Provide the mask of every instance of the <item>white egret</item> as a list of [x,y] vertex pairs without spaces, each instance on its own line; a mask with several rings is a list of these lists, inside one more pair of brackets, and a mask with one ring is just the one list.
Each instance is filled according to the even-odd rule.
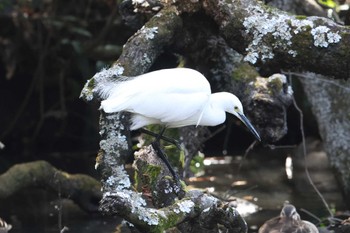
[[210,84],[202,74],[195,70],[187,68],[174,68],[155,71],[134,77],[118,79],[111,85],[100,88],[100,94],[105,100],[101,101],[101,107],[106,113],[119,112],[127,112],[131,113],[131,124],[130,129],[135,130],[151,124],[159,124],[163,125],[167,128],[181,127],[190,125],[215,126],[224,122],[226,118],[226,112],[233,114],[244,123],[260,142],[260,136],[244,114],[242,105],[239,99],[233,94],[226,92],[211,93]]
[[233,94],[226,92],[211,93],[210,84],[202,74],[195,70],[187,68],[175,68],[171,69],[166,69],[150,72],[139,76],[118,80],[107,90],[100,90],[106,99],[101,102],[101,108],[107,113],[126,111],[132,113],[130,130],[135,130],[150,124],[159,124],[163,125],[167,128],[181,127],[190,125],[215,126],[224,122],[226,118],[225,112],[233,114],[244,123],[260,142],[260,136],[246,117],[243,112],[243,108],[239,99]]

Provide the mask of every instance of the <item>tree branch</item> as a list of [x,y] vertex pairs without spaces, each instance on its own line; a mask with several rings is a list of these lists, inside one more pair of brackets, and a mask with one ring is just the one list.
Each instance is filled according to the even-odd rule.
[[6,172],[0,175],[0,198],[6,198],[23,189],[29,187],[48,187],[56,192],[60,192],[62,197],[71,199],[83,209],[87,211],[97,211],[98,207],[98,202],[101,198],[100,183],[94,179],[86,175],[78,174],[72,175],[56,169],[52,165],[45,161],[37,161],[28,163],[18,164],[13,166]]
[[350,53],[348,52],[350,48],[350,28],[339,25],[326,18],[318,17],[303,17],[293,16],[279,10],[267,7],[263,3],[252,0],[243,0],[235,1],[231,4],[218,0],[203,0],[203,7],[207,14],[214,19],[219,26],[222,35],[231,47],[240,52],[245,54],[245,60],[255,65],[269,65],[287,69],[296,70],[301,69],[335,77],[336,78],[350,78]]

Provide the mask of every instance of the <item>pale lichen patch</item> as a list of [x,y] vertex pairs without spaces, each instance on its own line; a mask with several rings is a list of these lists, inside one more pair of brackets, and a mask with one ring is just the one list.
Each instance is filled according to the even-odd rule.
[[294,29],[293,30],[294,34],[297,34],[301,32],[305,31],[309,28],[313,28],[314,26],[313,22],[309,20],[305,19],[301,20],[297,19],[291,19],[291,25]]
[[[246,49],[248,53],[245,57],[244,60],[254,64],[255,64],[259,58],[263,62],[274,57],[273,48],[278,46],[286,48],[291,45],[291,41],[292,35],[290,31],[290,26],[285,22],[290,18],[286,15],[280,14],[272,15],[272,16],[265,13],[263,9],[259,6],[252,6],[247,9],[251,12],[255,12],[251,16],[247,17],[243,23],[243,25],[246,29],[246,33],[253,35],[253,39]],[[274,44],[268,44],[265,39],[265,35],[272,35],[275,40]]]
[[121,166],[115,166],[113,167],[114,175],[109,177],[108,178],[104,184],[111,188],[114,189],[122,191],[122,190],[130,188],[131,185],[129,177],[125,170],[123,165],[119,165]]
[[210,211],[210,207],[207,208],[202,211],[202,212],[206,213],[204,212],[209,212]]
[[318,47],[326,47],[332,43],[337,43],[341,40],[341,36],[336,32],[332,32],[330,28],[325,26],[321,26],[315,27],[315,24],[310,19],[298,19],[295,17],[277,12],[268,13],[259,5],[252,5],[246,9],[249,11],[250,16],[246,17],[243,23],[245,28],[245,32],[253,37],[251,41],[246,48],[247,54],[244,58],[244,60],[254,64],[260,59],[263,62],[269,59],[273,59],[275,55],[273,51],[275,48],[287,50],[287,53],[294,57],[298,55],[297,51],[292,49],[292,40],[293,36],[303,32],[309,32],[311,29],[311,34],[313,37],[314,45]]
[[146,8],[150,6],[150,3],[146,0],[132,0],[132,3],[134,7],[134,12],[137,13],[138,11],[138,9],[139,7]]
[[115,130],[113,131],[108,131],[108,134],[106,139],[102,139],[99,144],[100,144],[100,148],[107,153],[109,153],[118,154],[120,149],[127,150],[128,148],[128,144],[124,142],[128,141],[127,140],[126,136],[120,133],[122,132]]
[[139,220],[146,222],[149,225],[158,225],[159,223],[159,218],[157,212],[157,210],[148,208],[139,208],[139,212],[140,214],[138,216]]
[[190,213],[192,209],[195,205],[193,201],[189,200],[184,200],[186,201],[182,201],[176,204],[179,206],[179,210],[184,213]]
[[91,101],[93,98],[93,90],[94,89],[90,88],[92,80],[91,82],[91,80],[87,80],[87,81],[84,86],[80,94],[79,98],[82,98],[87,101]]
[[320,47],[328,47],[328,45],[333,43],[337,43],[341,40],[341,36],[337,33],[331,32],[329,28],[325,26],[319,26],[315,28],[314,27],[311,31],[312,36],[313,34],[314,44],[315,46]]
[[106,192],[103,194],[103,198],[110,197],[115,197],[121,199],[122,199],[123,202],[130,204],[131,208],[131,212],[133,213],[139,209],[139,208],[143,208],[143,206],[146,206],[146,201],[142,198],[142,194],[141,193],[137,193],[133,191],[129,190],[123,190],[121,191]]
[[[123,67],[119,65],[115,65],[107,69],[103,69],[99,72],[94,75],[92,79],[87,82],[92,82],[92,80],[95,84],[91,92],[91,94],[90,98],[92,99],[92,94],[96,93],[103,99],[107,97],[114,86],[113,83],[113,77],[117,78],[121,76],[122,75],[124,71],[124,67]],[[84,91],[86,87],[90,83],[87,83],[83,90]]]
[[166,183],[166,186],[163,191],[164,191],[165,194],[168,194],[173,192],[173,190],[172,186],[168,183]]
[[158,32],[158,27],[148,27],[144,26],[140,29],[139,33],[145,34],[144,35],[146,39],[153,39]]
[[148,53],[145,53],[142,58],[141,63],[142,65],[146,65],[151,63],[151,60],[147,54]]

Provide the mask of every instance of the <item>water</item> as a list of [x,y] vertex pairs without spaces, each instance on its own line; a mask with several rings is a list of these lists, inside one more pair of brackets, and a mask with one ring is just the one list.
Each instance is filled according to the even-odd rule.
[[[321,219],[329,216],[329,213],[322,201],[310,184],[305,173],[304,166],[304,157],[300,155],[299,150],[285,149],[280,149],[274,150],[264,149],[248,154],[247,158],[240,157],[242,156],[214,158],[212,164],[206,168],[205,176],[201,178],[199,182],[194,181],[192,185],[199,188],[212,187],[210,190],[219,195],[225,196],[233,196],[247,200],[256,205],[260,211],[245,217],[251,232],[257,232],[258,227],[262,225],[266,220],[279,215],[284,202],[288,202],[295,205],[302,219],[310,221],[316,224],[319,221],[300,209],[304,209]],[[330,207],[334,210],[340,211],[346,209],[341,193],[337,186],[337,183],[328,164],[328,160],[326,154],[315,144],[313,148],[309,148],[310,153],[308,154],[307,161],[309,172],[316,186],[317,186]],[[288,180],[286,165],[286,157],[292,158],[293,164],[293,178]],[[204,177],[210,177],[205,180]]]
[[[207,158],[204,175],[198,178],[192,178],[187,182],[190,187],[205,189],[222,198],[232,200],[237,197],[248,201],[253,204],[248,206],[250,211],[259,210],[255,213],[245,217],[251,232],[257,232],[258,227],[268,219],[278,215],[284,202],[288,201],[296,206],[303,219],[317,223],[315,219],[300,211],[301,208],[306,209],[320,218],[326,217],[328,213],[320,199],[308,183],[303,168],[299,167],[295,160],[292,180],[287,178],[285,166],[285,159],[290,155],[295,159],[299,156],[293,155],[293,150],[261,150],[249,154],[245,159],[240,156],[231,156]],[[22,232],[33,233],[59,232],[59,227],[67,226],[70,232],[100,232],[105,233],[114,232],[121,219],[94,214],[88,214],[79,209],[72,201],[68,200],[57,201],[57,194],[41,189],[30,188],[22,191],[11,197],[0,201],[0,216],[13,225],[13,229],[10,233]],[[335,185],[335,181],[331,179],[334,175],[319,162],[324,160],[322,153],[318,151],[311,160],[310,172],[330,206],[337,210],[344,210],[345,206],[339,191]],[[58,210],[62,204],[62,211]]]

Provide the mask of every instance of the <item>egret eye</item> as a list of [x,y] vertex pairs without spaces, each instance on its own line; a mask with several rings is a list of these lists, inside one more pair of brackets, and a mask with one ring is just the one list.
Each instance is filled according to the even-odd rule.
[[238,106],[234,106],[234,110],[237,111],[239,110]]

